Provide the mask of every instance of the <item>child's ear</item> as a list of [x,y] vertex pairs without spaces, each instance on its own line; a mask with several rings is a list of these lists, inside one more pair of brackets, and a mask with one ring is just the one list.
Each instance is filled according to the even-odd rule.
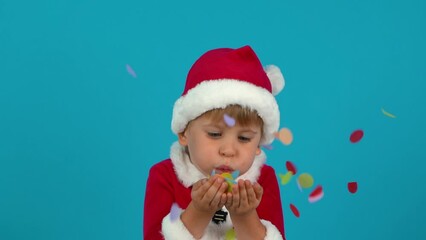
[[256,152],[256,155],[259,155],[261,152],[261,148],[259,147],[261,146],[257,147],[255,154]]
[[185,133],[187,132],[185,130],[184,132],[178,133],[178,140],[181,146],[187,146],[188,144],[187,137]]

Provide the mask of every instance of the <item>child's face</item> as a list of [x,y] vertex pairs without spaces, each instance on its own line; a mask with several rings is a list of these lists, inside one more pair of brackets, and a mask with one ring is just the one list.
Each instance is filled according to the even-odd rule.
[[180,144],[187,147],[191,161],[201,172],[207,176],[214,170],[218,173],[239,170],[240,174],[244,174],[251,166],[256,155],[259,155],[261,151],[259,147],[261,136],[261,127],[255,124],[243,126],[237,123],[233,127],[228,127],[224,121],[216,122],[205,116],[202,116],[192,121],[191,121],[184,132],[178,135]]

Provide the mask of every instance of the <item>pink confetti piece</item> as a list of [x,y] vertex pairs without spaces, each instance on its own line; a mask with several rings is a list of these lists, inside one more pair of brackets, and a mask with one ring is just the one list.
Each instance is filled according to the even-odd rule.
[[324,195],[324,193],[321,193],[315,196],[309,197],[309,199],[308,199],[310,203],[314,203],[322,199]]
[[310,194],[308,199],[310,203],[313,203],[318,201],[322,199],[324,195],[324,193],[321,185],[319,185],[310,193],[312,194]]
[[353,194],[357,192],[358,186],[357,182],[349,182],[347,185],[349,192]]
[[292,204],[290,204],[290,208],[294,215],[295,216],[298,218],[300,217],[300,213],[296,206]]
[[363,130],[355,130],[350,136],[350,140],[352,143],[356,143],[360,141],[363,137],[364,133]]
[[170,211],[170,220],[173,222],[177,220],[180,216],[182,211],[177,204],[178,203],[173,203]]
[[135,72],[129,64],[126,64],[126,69],[129,74],[135,78],[137,78],[137,76]]
[[232,127],[235,126],[236,121],[235,120],[235,119],[226,114],[224,114],[224,120],[226,124],[228,127]]

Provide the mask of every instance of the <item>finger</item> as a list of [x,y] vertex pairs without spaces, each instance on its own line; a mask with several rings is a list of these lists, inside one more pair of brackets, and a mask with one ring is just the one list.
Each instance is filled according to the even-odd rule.
[[234,185],[232,191],[232,207],[234,208],[238,208],[240,205],[240,187],[238,181],[237,184]]
[[211,184],[204,195],[203,200],[205,200],[209,202],[209,204],[212,204],[212,201],[215,197],[217,193],[221,187],[224,182],[224,179],[221,178],[213,177],[214,179],[213,183]]
[[216,207],[220,206],[222,201],[227,201],[226,200],[226,193],[225,195],[225,199],[223,200],[222,200],[222,196],[226,190],[228,185],[226,182],[222,182],[221,185],[215,195],[210,203],[211,206]]
[[226,201],[225,205],[227,208],[231,208],[232,207],[233,197],[232,193],[228,192],[227,194],[226,192]]
[[[205,198],[205,196],[208,190],[214,182],[212,178],[208,178],[210,179],[204,179],[197,181],[192,190],[192,191],[191,195],[194,200],[202,201],[206,201]],[[208,204],[209,204],[210,200],[209,200],[205,203]]]
[[246,185],[245,181],[242,180],[238,182],[239,186],[240,203],[239,206],[247,206],[248,204],[248,199],[247,194]]
[[203,192],[206,192],[211,186],[214,182],[215,179],[213,178],[205,178],[198,182],[201,182],[201,184],[199,188],[196,190],[199,190]]
[[192,189],[195,191],[199,189],[202,185],[203,184],[208,180],[206,179],[202,179],[194,183]]
[[207,179],[202,179],[193,184],[191,195],[193,199],[197,199],[201,200],[206,190],[206,188],[205,186],[208,181]]
[[227,193],[223,192],[225,193],[222,193],[220,202],[218,207],[222,208],[225,204],[227,201]]
[[256,183],[253,186],[254,191],[256,195],[256,199],[260,200],[263,194],[263,188],[260,184]]
[[226,208],[233,208],[233,204],[237,202],[234,201],[234,196],[237,192],[238,194],[238,186],[239,185],[235,184],[231,187],[231,192],[228,192],[227,195],[227,201],[225,205],[228,207]]
[[248,200],[248,204],[250,205],[255,204],[257,200],[255,191],[254,190],[253,185],[248,181],[245,182],[246,189]]

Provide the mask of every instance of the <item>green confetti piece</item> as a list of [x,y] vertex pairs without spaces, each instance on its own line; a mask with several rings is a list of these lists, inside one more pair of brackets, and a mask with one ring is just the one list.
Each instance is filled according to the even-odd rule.
[[229,230],[228,230],[225,235],[225,240],[235,240],[236,238],[235,232],[233,228]]
[[310,174],[306,173],[303,173],[299,175],[298,180],[299,185],[303,188],[309,188],[314,184],[314,180],[312,176]]
[[285,174],[283,174],[279,173],[279,175],[281,182],[282,185],[286,185],[291,179],[293,175],[294,174],[290,171],[289,171]]

